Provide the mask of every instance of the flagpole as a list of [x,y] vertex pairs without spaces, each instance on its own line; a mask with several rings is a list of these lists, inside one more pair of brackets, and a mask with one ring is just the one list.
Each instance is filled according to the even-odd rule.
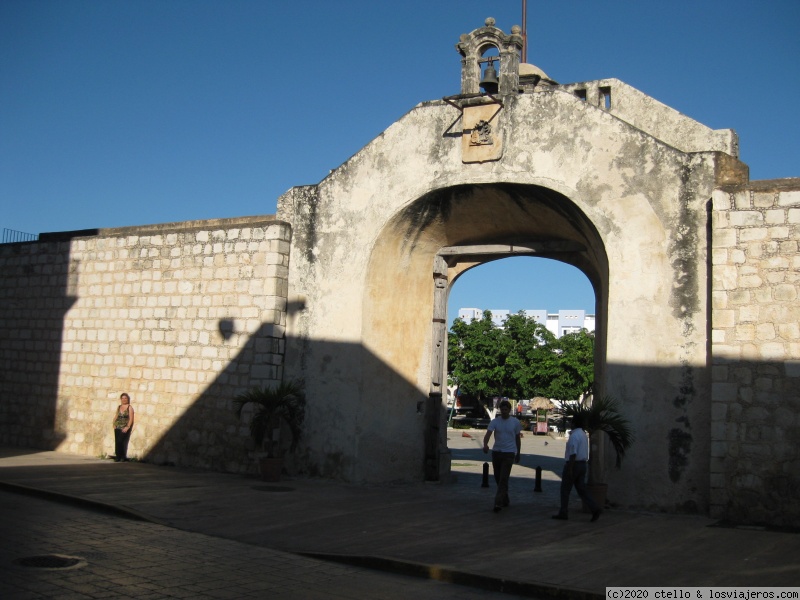
[[527,0],[522,0],[522,36],[523,40],[522,57],[522,63],[527,63]]

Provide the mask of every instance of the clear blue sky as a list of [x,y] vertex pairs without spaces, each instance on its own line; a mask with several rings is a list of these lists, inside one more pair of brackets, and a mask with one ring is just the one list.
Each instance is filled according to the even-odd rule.
[[[492,15],[504,31],[521,22],[521,0],[292,0],[1,0],[0,19],[0,227],[33,233],[275,213],[277,198],[291,186],[316,183],[418,103],[459,92],[460,62],[454,46],[462,32],[472,31]],[[741,159],[750,166],[752,179],[800,176],[800,75],[800,3],[796,0],[528,1],[529,60],[560,83],[616,77],[712,128],[734,128],[740,135]],[[460,307],[520,309],[594,308],[589,282],[573,268],[551,268],[549,261],[516,259],[485,266],[463,276],[451,293],[450,314]]]

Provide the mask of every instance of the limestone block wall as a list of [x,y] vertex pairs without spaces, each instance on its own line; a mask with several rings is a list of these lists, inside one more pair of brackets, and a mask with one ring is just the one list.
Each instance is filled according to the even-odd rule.
[[712,516],[745,522],[795,526],[800,524],[800,396],[800,179],[752,182],[745,188],[716,191],[713,196],[712,231],[712,341],[711,506]]
[[55,236],[44,236],[41,242],[0,246],[0,358],[0,444],[50,448],[94,456],[113,453],[112,417],[121,391],[129,392],[138,417],[128,455],[157,462],[235,471],[249,468],[247,430],[232,414],[230,397],[249,386],[273,383],[282,378],[290,231],[289,226],[268,216],[106,230],[61,241]]

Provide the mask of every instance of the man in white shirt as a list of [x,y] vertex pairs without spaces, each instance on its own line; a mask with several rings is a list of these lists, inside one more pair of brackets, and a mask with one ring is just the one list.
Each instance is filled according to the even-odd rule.
[[494,508],[494,512],[499,512],[501,508],[509,506],[508,484],[513,463],[520,463],[521,441],[520,435],[522,426],[519,420],[511,417],[511,403],[507,400],[502,400],[499,406],[500,416],[493,419],[487,428],[487,432],[485,436],[483,450],[487,454],[489,450],[489,441],[493,433],[495,437],[494,445],[492,449],[492,460],[494,475],[497,486]]
[[587,469],[589,448],[586,432],[582,429],[583,424],[580,416],[574,416],[573,421],[573,428],[567,441],[565,453],[565,464],[562,474],[562,479],[560,491],[561,495],[561,504],[559,513],[553,516],[553,519],[568,520],[568,510],[569,498],[573,485],[579,496],[592,511],[591,521],[595,522],[599,518],[601,511],[586,489],[584,480]]

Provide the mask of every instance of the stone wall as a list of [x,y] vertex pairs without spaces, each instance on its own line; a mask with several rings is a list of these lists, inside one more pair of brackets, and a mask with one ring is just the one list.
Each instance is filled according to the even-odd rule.
[[158,462],[236,471],[250,467],[246,452],[247,430],[232,415],[230,397],[249,386],[280,381],[282,374],[290,227],[272,217],[257,217],[101,230],[90,236],[44,235],[39,242],[0,246],[0,355],[3,364],[0,382],[0,444],[48,448],[95,456],[114,453],[111,420],[121,392],[129,392],[137,417],[128,455]]
[[745,187],[716,191],[713,198],[712,228],[712,348],[713,364],[711,480],[711,516],[746,522],[794,526],[800,524],[800,383],[800,179],[753,181]]

